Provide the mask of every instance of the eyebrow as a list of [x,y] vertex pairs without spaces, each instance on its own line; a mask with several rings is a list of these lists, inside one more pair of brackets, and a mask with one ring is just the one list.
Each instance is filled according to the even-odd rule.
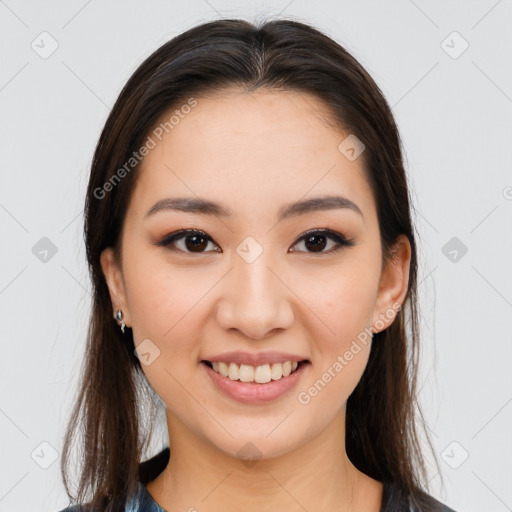
[[[148,217],[157,213],[157,212],[169,210],[208,215],[219,217],[230,217],[233,213],[231,209],[215,202],[199,198],[167,198],[160,200],[156,203],[145,213],[145,217]],[[346,208],[356,212],[364,218],[363,213],[356,203],[345,197],[341,196],[323,196],[292,203],[281,208],[278,213],[278,220],[281,220],[317,211]]]

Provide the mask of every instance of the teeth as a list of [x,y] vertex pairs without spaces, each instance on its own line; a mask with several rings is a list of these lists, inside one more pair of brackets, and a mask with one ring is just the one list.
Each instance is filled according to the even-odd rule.
[[[236,364],[232,363],[229,365],[228,372],[228,377],[232,380],[238,380],[239,378],[239,374],[241,373],[241,369]],[[242,381],[242,377],[240,374],[240,378]]]
[[227,377],[228,375],[228,366],[227,364],[223,362],[219,362],[218,365],[218,371],[222,376]]
[[256,367],[256,369],[254,373],[254,380],[258,383],[266,383],[271,381],[271,371],[270,366],[271,365],[267,364],[265,365]]
[[[255,371],[253,366],[252,366],[241,364],[239,368],[240,368],[239,373],[239,377],[242,382],[250,382],[254,381],[254,377]],[[230,363],[230,369],[233,365],[234,366],[238,369],[238,365],[234,363]],[[234,380],[236,379],[231,379]]]
[[282,365],[278,363],[273,363],[271,369],[271,376],[272,380],[277,380],[281,378],[282,376]]
[[298,368],[298,361],[281,363],[266,364],[255,367],[250,365],[220,362],[212,362],[213,370],[225,377],[228,377],[232,380],[239,380],[243,382],[247,382],[266,383],[272,380],[278,380],[289,375]]

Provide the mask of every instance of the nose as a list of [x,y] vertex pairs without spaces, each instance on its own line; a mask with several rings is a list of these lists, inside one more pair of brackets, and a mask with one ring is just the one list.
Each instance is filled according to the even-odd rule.
[[288,329],[292,324],[294,316],[293,309],[293,299],[294,295],[286,283],[286,277],[276,264],[265,257],[265,251],[254,261],[249,263],[235,253],[233,260],[233,267],[224,280],[222,288],[222,295],[217,305],[217,320],[222,328],[228,331],[236,331],[251,339],[258,340],[264,339],[282,329]]

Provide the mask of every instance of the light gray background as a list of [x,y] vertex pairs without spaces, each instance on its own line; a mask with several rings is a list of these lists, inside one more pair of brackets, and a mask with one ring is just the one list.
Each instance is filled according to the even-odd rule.
[[[402,135],[416,209],[421,253],[420,271],[424,354],[421,371],[421,397],[445,482],[444,489],[436,472],[431,473],[434,495],[459,511],[512,511],[512,397],[511,358],[512,277],[510,273],[512,220],[511,125],[512,103],[512,5],[510,0],[431,2],[417,0],[373,1],[260,1],[190,0],[186,2],[14,1],[0,1],[0,42],[4,50],[0,71],[1,143],[0,223],[3,241],[0,266],[1,353],[0,366],[0,511],[57,511],[69,504],[60,480],[58,456],[83,351],[90,296],[82,234],[82,207],[93,151],[108,112],[125,82],[141,61],[169,38],[201,22],[222,17],[239,17],[251,20],[277,15],[312,23],[346,47],[370,72],[390,102]],[[58,250],[43,263],[32,251],[42,237],[48,237]],[[46,30],[59,43],[56,52],[44,59],[30,45],[42,52],[51,49],[51,38],[39,35]],[[455,59],[466,40],[470,47]],[[458,245],[444,247],[454,236]],[[461,242],[468,248],[463,256]]]

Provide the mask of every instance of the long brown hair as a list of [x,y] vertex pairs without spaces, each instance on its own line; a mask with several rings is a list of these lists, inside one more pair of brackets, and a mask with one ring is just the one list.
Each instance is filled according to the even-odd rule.
[[[61,467],[65,487],[69,497],[83,503],[87,501],[97,510],[124,510],[125,501],[137,484],[139,466],[149,445],[159,400],[145,378],[136,355],[131,328],[123,335],[112,316],[113,308],[100,263],[100,253],[111,246],[120,262],[120,242],[124,219],[137,175],[138,164],[133,159],[162,115],[192,97],[234,86],[250,91],[261,88],[309,93],[324,101],[337,125],[360,139],[365,144],[364,170],[376,202],[384,262],[388,262],[398,234],[406,234],[412,249],[408,289],[405,303],[390,327],[374,335],[369,361],[362,377],[347,403],[346,420],[346,448],[348,456],[359,470],[382,482],[393,482],[397,488],[421,504],[424,491],[428,491],[427,475],[417,429],[416,413],[430,449],[430,442],[416,398],[418,355],[417,252],[411,214],[411,202],[403,162],[400,137],[390,107],[376,83],[354,57],[333,40],[307,24],[286,20],[271,20],[256,26],[243,20],[219,20],[196,26],[162,45],[140,65],[123,88],[106,122],[95,150],[85,204],[85,246],[93,288],[93,301],[78,394],[65,435]],[[79,458],[81,465],[76,498],[70,492],[68,471],[74,436],[82,433]]]

